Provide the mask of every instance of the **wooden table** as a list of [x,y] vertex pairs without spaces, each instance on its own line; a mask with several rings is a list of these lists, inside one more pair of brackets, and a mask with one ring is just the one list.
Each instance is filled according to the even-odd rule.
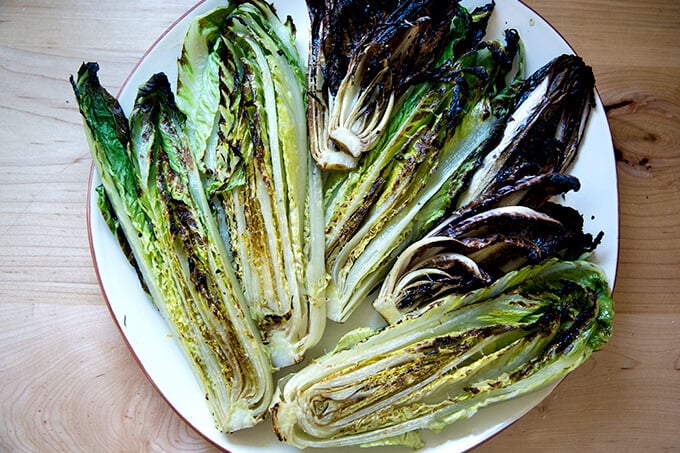
[[[79,0],[2,0],[0,10],[0,451],[209,451],[214,448],[184,424],[148,382],[125,345],[108,312],[92,267],[86,229],[86,197],[91,160],[67,77],[85,60],[97,60],[106,70],[100,73],[104,85],[115,93],[149,44],[192,3],[188,0],[98,2]],[[531,0],[526,2],[552,23],[595,70],[598,90],[608,111],[616,151],[620,202],[620,257],[615,290],[616,312],[614,336],[606,346],[570,376],[547,399],[519,421],[479,447],[479,451],[535,450],[552,449],[576,451],[651,451],[680,450],[680,139],[680,3],[675,0],[633,1]]]

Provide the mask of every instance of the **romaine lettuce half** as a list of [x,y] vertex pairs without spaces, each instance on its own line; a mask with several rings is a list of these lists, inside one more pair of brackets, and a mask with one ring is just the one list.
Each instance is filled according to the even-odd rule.
[[324,330],[326,318],[322,188],[321,172],[309,154],[306,115],[306,85],[304,65],[296,49],[294,28],[290,22],[282,23],[268,3],[255,0],[218,8],[194,20],[187,34],[178,68],[178,99],[180,107],[187,115],[192,148],[197,158],[212,208],[230,252],[249,307],[277,368],[301,361],[306,351],[318,342]]
[[280,384],[272,406],[274,430],[281,440],[298,447],[322,447],[390,445],[401,444],[417,447],[423,445],[417,431],[424,429],[438,431],[458,420],[472,416],[480,408],[524,394],[555,382],[577,367],[610,337],[614,307],[610,289],[600,268],[587,260],[561,261],[553,259],[539,265],[525,267],[506,275],[490,286],[461,296],[446,297],[379,331],[353,333],[335,350],[313,362]]
[[271,362],[251,316],[207,199],[199,172],[184,131],[186,118],[176,107],[169,83],[164,74],[156,74],[140,88],[129,122],[117,101],[98,83],[96,62],[81,65],[77,78],[71,80],[83,119],[94,162],[107,198],[99,197],[109,226],[121,231],[130,250],[149,296],[173,332],[197,376],[218,429],[229,432],[255,425],[266,413],[274,390]]

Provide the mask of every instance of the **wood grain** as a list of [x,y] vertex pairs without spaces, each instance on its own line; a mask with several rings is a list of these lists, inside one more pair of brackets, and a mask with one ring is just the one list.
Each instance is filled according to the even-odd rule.
[[[85,204],[91,160],[67,78],[84,60],[100,61],[102,83],[115,93],[137,61],[157,36],[191,5],[191,1],[97,2],[89,0],[6,0],[0,3],[0,286],[0,451],[214,451],[213,447],[192,430],[167,406],[140,370],[110,318],[93,270],[87,240]],[[583,366],[567,377],[545,401],[510,427],[478,447],[478,451],[678,451],[680,447],[680,224],[680,77],[680,3],[674,0],[655,0],[643,3],[630,0],[584,1],[530,0],[526,3],[552,23],[595,71],[598,90],[607,108],[616,153],[620,206],[620,257],[615,290],[616,314],[613,339]]]

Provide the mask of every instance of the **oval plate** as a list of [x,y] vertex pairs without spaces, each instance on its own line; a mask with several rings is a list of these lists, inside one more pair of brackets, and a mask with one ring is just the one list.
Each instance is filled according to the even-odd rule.
[[[112,315],[131,351],[149,379],[172,408],[195,430],[218,447],[236,453],[295,452],[296,448],[280,443],[272,433],[270,419],[255,427],[230,435],[224,435],[215,428],[197,379],[165,323],[141,288],[136,274],[123,255],[116,240],[109,231],[98,210],[94,190],[101,182],[93,168],[89,185],[87,218],[91,250],[98,278]],[[597,97],[578,156],[570,172],[581,180],[581,191],[566,196],[565,203],[577,208],[584,216],[586,231],[594,233],[605,231],[605,237],[591,259],[603,267],[612,286],[615,278],[618,249],[618,203],[615,165],[611,136],[601,100]],[[423,432],[426,445],[421,451],[425,453],[439,453],[466,450],[478,444],[504,428],[533,408],[554,389],[553,385],[522,397],[485,408],[469,419],[457,422],[439,433]],[[516,28],[524,42],[527,75],[561,53],[574,53],[567,43],[547,22],[525,5],[516,0],[505,0],[497,4],[489,26],[489,36],[500,37],[505,28]],[[179,55],[186,30],[191,20],[224,3],[216,0],[206,0],[197,4],[174,23],[146,53],[128,77],[117,98],[128,115],[138,88],[154,73],[164,71],[173,82],[177,75],[176,60]],[[298,45],[305,59],[309,37],[309,22],[304,0],[286,1],[274,2],[280,17],[291,16],[296,24]],[[337,325],[330,322],[322,343],[310,353],[312,357],[333,346],[343,332],[358,326],[358,319],[368,324],[379,324],[380,320],[367,303],[345,325]],[[359,451],[359,448],[324,449],[327,453]],[[410,448],[394,447],[391,452],[413,452]],[[464,2],[464,6],[473,7],[483,2]]]

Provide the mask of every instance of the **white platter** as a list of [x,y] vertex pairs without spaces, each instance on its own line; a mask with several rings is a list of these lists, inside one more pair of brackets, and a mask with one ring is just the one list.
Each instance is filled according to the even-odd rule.
[[[92,255],[100,283],[111,313],[131,351],[149,379],[172,408],[193,428],[216,446],[234,453],[294,452],[298,450],[278,442],[272,432],[269,419],[254,428],[228,436],[219,432],[215,427],[197,380],[166,325],[141,288],[137,276],[124,257],[98,211],[94,189],[101,181],[93,169],[90,181],[88,199],[88,226]],[[605,232],[604,239],[591,259],[603,267],[612,286],[615,278],[618,250],[618,203],[615,164],[610,132],[601,101],[598,96],[596,108],[592,112],[580,152],[571,172],[581,180],[581,191],[567,195],[565,202],[581,211],[585,220],[585,229],[590,233]],[[468,420],[456,423],[439,433],[423,432],[426,445],[420,452],[437,453],[460,451],[471,448],[498,432],[529,411],[552,391],[551,386],[511,401],[501,403],[485,408]],[[490,36],[500,36],[505,28],[515,28],[519,33],[525,45],[527,74],[532,72],[560,53],[574,53],[563,38],[542,18],[518,0],[504,0],[497,3],[489,28]],[[172,82],[177,77],[176,61],[190,20],[224,3],[218,0],[205,0],[195,6],[173,24],[148,51],[131,73],[118,96],[122,106],[129,113],[138,87],[154,73],[164,71]],[[274,0],[279,16],[292,15],[297,28],[300,50],[306,55],[309,36],[309,23],[304,0]],[[358,320],[369,324],[381,322],[367,303],[344,326],[330,324],[323,342],[312,352],[313,356],[333,345],[341,333],[359,325]],[[367,451],[361,448],[326,449],[327,453]],[[389,452],[412,452],[409,448],[393,448]],[[462,1],[469,8],[482,2]]]

